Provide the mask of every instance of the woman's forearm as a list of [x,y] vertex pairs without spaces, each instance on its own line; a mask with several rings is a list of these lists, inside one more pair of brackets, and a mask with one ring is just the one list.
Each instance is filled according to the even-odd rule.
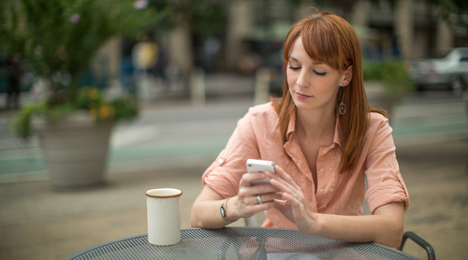
[[[195,228],[199,227],[209,229],[214,229],[221,228],[228,224],[229,224],[235,221],[227,221],[222,218],[220,211],[221,204],[223,203],[224,199],[219,200],[206,200],[196,201],[193,206],[191,216],[191,227]],[[230,217],[228,211],[227,216],[231,220],[232,213]]]
[[390,203],[376,210],[376,214],[367,216],[347,216],[327,214],[316,214],[316,218],[313,223],[311,233],[315,235],[341,240],[356,242],[373,242],[396,248],[400,245],[403,233],[403,206],[399,203]]
[[346,216],[323,214],[317,215],[317,229],[315,235],[341,240],[356,242],[374,242],[392,247],[398,247],[401,241],[403,228],[390,219],[386,216]]
[[198,197],[195,201],[192,208],[191,217],[191,226],[194,228],[199,227],[209,229],[214,229],[221,228],[239,219],[236,215],[236,211],[232,204],[236,197],[232,197],[225,203],[224,208],[227,211],[225,216],[232,221],[228,221],[223,218],[221,214],[220,210],[222,203],[226,201],[222,196],[212,189],[206,184]]

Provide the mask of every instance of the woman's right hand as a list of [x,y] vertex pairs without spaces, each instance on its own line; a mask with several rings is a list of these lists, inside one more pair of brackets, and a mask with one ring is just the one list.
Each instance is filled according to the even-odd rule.
[[265,184],[252,185],[252,181],[261,180],[267,177],[265,173],[245,173],[242,177],[239,184],[239,190],[238,195],[228,201],[228,216],[233,216],[235,219],[246,218],[250,217],[257,213],[274,207],[275,205],[274,199],[280,199],[282,195],[278,190],[269,183]]
[[[266,174],[262,173],[247,173],[242,176],[239,185],[239,191],[237,195],[228,199],[225,206],[227,218],[233,221],[237,221],[241,218],[248,218],[259,212],[275,207],[275,200],[280,199],[283,194],[270,184],[266,184],[252,185],[252,181],[265,179]],[[207,185],[205,185],[202,191],[193,204],[191,215],[191,224],[193,228],[198,227],[211,229],[216,228],[220,228],[230,223],[223,219],[220,213],[220,207],[225,198]],[[261,204],[257,200],[257,196],[260,196]]]

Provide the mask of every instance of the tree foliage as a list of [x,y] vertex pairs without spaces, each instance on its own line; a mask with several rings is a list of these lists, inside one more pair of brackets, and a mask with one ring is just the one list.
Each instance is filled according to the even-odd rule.
[[21,58],[26,61],[31,70],[41,77],[47,80],[52,92],[50,103],[61,103],[76,97],[76,87],[81,74],[90,64],[99,48],[113,36],[136,33],[155,19],[157,12],[152,9],[134,9],[134,1],[127,0],[2,0],[0,4],[0,44],[7,53],[19,53]]
[[172,0],[149,0],[149,6],[154,8],[167,10],[168,15],[164,16],[160,22],[170,27],[185,26],[194,34],[199,36],[205,39],[224,32],[227,25],[227,17],[228,1],[224,0],[204,0],[200,1],[184,0],[180,0],[176,1]]

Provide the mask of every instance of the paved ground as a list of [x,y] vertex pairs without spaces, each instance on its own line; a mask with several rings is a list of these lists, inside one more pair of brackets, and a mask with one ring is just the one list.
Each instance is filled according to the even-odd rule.
[[[182,211],[182,228],[190,228],[189,219],[192,203],[202,188],[200,177],[205,167],[183,168],[160,171],[156,169],[152,171],[121,174],[111,174],[105,187],[73,192],[54,192],[47,181],[18,182],[0,184],[0,259],[63,259],[77,252],[96,245],[121,238],[146,233],[146,204],[144,193],[147,189],[159,187],[175,187],[181,189],[184,193],[181,199]],[[411,196],[411,205],[405,216],[405,229],[417,233],[433,245],[438,259],[466,259],[467,255],[468,233],[468,174],[467,170],[468,140],[442,142],[402,147],[397,154],[406,184]],[[425,252],[408,242],[405,251],[422,259],[426,259]],[[244,225],[240,222],[234,225]]]
[[[106,186],[80,191],[57,192],[50,189],[50,184],[42,178],[24,178],[28,181],[0,182],[0,259],[63,259],[77,252],[99,244],[126,237],[146,233],[146,199],[144,193],[147,189],[162,187],[174,187],[183,190],[182,201],[182,228],[190,228],[189,218],[192,204],[202,187],[200,180],[201,175],[214,158],[204,157],[199,159],[189,167],[187,163],[170,167],[160,167],[156,164],[141,168],[111,167]],[[405,229],[417,233],[433,245],[438,259],[466,259],[468,255],[466,248],[468,241],[468,148],[466,121],[441,114],[441,120],[431,123],[420,119],[419,128],[415,126],[414,121],[408,111],[415,111],[416,109],[405,110],[404,115],[399,116],[399,124],[395,126],[397,153],[402,173],[410,193],[411,205],[405,216]],[[404,250],[421,259],[426,259],[425,252],[409,242]],[[446,128],[445,119],[452,122],[452,133]],[[244,225],[241,220],[233,225]],[[413,135],[424,131],[428,133],[421,135]],[[402,125],[413,122],[408,128]]]

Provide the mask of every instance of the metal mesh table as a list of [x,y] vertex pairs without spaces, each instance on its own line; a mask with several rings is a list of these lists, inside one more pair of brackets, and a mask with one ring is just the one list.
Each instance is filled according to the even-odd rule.
[[322,259],[417,259],[396,249],[373,243],[355,243],[329,239],[316,236],[304,235],[296,230],[286,229],[251,227],[236,227],[213,230],[201,229],[181,229],[181,240],[178,244],[169,246],[157,246],[148,244],[147,234],[118,240],[87,249],[68,258],[77,260],[94,259],[218,259]]

